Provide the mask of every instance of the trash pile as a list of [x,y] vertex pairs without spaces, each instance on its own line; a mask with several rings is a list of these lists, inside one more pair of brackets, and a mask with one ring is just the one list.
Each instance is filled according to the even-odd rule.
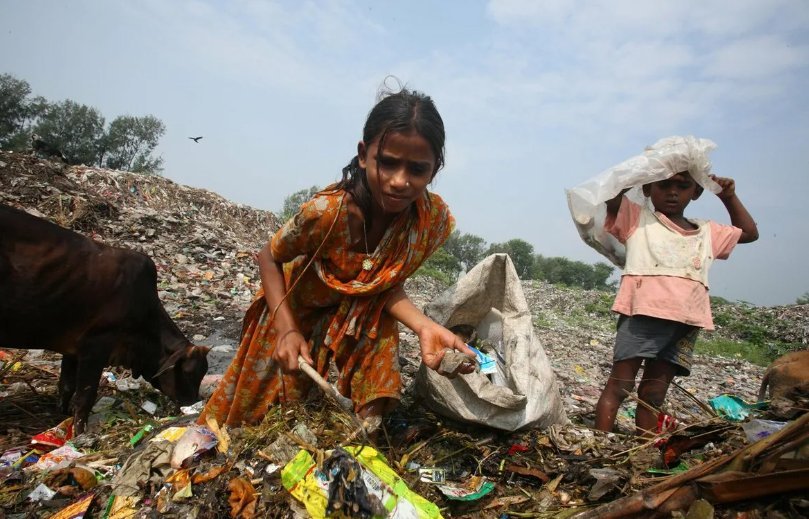
[[[657,435],[646,439],[632,435],[634,401],[631,395],[619,415],[617,434],[591,430],[593,407],[608,372],[615,323],[603,309],[608,293],[561,288],[533,280],[521,283],[536,333],[554,370],[569,423],[513,432],[455,421],[428,409],[414,387],[419,365],[417,339],[409,330],[402,330],[400,359],[406,392],[398,409],[373,432],[359,428],[356,418],[316,387],[305,403],[273,407],[260,425],[235,429],[196,423],[202,403],[180,409],[146,382],[117,367],[105,370],[87,433],[73,438],[70,421],[58,409],[59,355],[35,350],[0,349],[0,517],[236,517],[501,517],[672,517],[672,511],[688,517],[797,517],[808,516],[809,394],[798,389],[780,396],[769,405],[755,401],[764,368],[737,359],[697,356],[691,377],[678,379],[659,415]],[[166,179],[83,167],[64,168],[26,155],[0,153],[0,202],[23,208],[108,243],[144,250],[158,263],[161,297],[170,314],[195,342],[216,346],[224,357],[237,346],[241,317],[259,283],[252,255],[278,225],[271,213],[232,204],[210,192],[180,186]],[[806,337],[809,308],[804,305],[760,310],[795,319],[783,322],[783,336]],[[446,287],[429,278],[412,278],[405,287],[418,307],[437,300]],[[209,387],[223,367],[211,365]]]

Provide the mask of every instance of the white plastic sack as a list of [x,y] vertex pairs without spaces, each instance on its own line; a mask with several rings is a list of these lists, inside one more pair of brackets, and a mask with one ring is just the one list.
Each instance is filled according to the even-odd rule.
[[496,345],[501,340],[505,367],[496,379],[503,385],[492,383],[487,376],[477,372],[449,379],[421,365],[415,381],[416,391],[435,412],[456,420],[482,424],[503,430],[512,431],[526,427],[545,428],[553,424],[563,424],[568,422],[562,403],[555,377],[541,343],[534,335],[532,319],[518,276],[511,260],[506,254],[494,254],[484,259],[437,299],[425,307],[425,314],[448,327],[463,324],[476,326],[478,337]]
[[674,136],[661,139],[642,153],[604,171],[597,176],[573,188],[566,190],[569,209],[579,233],[584,241],[619,267],[623,267],[625,262],[625,247],[603,229],[606,216],[606,202],[616,196],[624,189],[631,189],[625,195],[638,204],[647,203],[642,191],[642,185],[668,178],[680,172],[687,171],[697,183],[708,191],[719,194],[721,187],[710,178],[711,164],[707,155],[717,147],[712,141],[691,136]]

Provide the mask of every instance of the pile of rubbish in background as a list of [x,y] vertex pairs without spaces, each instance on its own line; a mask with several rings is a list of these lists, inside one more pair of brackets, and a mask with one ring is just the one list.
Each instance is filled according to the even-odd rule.
[[[513,432],[457,421],[431,411],[415,388],[419,365],[417,338],[402,329],[400,358],[406,391],[401,405],[372,436],[358,431],[356,420],[316,389],[306,403],[274,408],[260,425],[235,429],[196,423],[201,404],[180,409],[145,382],[116,367],[105,371],[88,432],[75,438],[57,403],[59,356],[46,351],[8,350],[0,351],[0,506],[6,517],[149,517],[156,513],[170,517],[324,517],[327,513],[359,517],[583,517],[671,516],[670,510],[690,511],[688,517],[784,517],[809,515],[806,485],[809,395],[798,392],[780,397],[767,407],[754,402],[764,369],[739,359],[696,356],[692,375],[671,388],[655,438],[643,439],[632,436],[634,400],[630,397],[618,416],[618,433],[606,434],[591,429],[593,408],[609,368],[614,321],[593,309],[602,303],[605,293],[557,287],[538,281],[521,282],[536,336],[547,354],[569,423]],[[237,346],[241,318],[259,284],[253,254],[278,226],[272,213],[233,204],[210,192],[178,185],[166,179],[83,167],[64,168],[26,155],[0,153],[0,203],[16,206],[111,244],[144,250],[158,264],[160,296],[171,316],[195,342],[231,351]],[[777,332],[807,344],[808,305],[759,309],[763,313],[786,316]],[[418,307],[437,300],[445,287],[428,278],[410,279],[405,287]],[[217,377],[213,367],[206,384],[209,392]]]

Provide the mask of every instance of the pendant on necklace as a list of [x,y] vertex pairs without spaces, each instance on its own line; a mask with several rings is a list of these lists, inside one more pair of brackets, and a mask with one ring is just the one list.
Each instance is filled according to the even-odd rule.
[[362,262],[362,269],[365,271],[370,271],[373,267],[373,263],[370,258],[365,257]]

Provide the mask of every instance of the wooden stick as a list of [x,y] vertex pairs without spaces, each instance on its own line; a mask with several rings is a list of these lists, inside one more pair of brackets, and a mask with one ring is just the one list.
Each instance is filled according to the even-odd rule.
[[342,395],[334,386],[330,384],[308,363],[304,360],[302,356],[298,356],[298,360],[300,369],[328,394],[333,397],[340,407],[345,410],[353,413],[353,402],[348,398]]
[[700,400],[695,396],[688,391],[675,381],[672,380],[671,384],[677,389],[683,393],[693,401],[704,411],[709,415],[713,417],[718,416],[715,412],[711,407]]

